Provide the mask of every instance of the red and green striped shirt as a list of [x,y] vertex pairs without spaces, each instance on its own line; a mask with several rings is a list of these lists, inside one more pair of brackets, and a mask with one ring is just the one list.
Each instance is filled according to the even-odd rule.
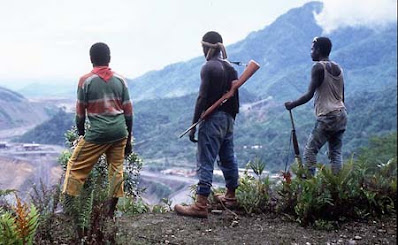
[[132,123],[132,104],[130,100],[127,84],[124,78],[113,72],[106,66],[96,67],[89,73],[80,78],[77,91],[76,114],[76,123],[80,132],[79,126],[84,125],[87,114],[91,126],[85,134],[85,141],[99,144],[104,143],[111,143],[127,137],[128,136],[127,125]]

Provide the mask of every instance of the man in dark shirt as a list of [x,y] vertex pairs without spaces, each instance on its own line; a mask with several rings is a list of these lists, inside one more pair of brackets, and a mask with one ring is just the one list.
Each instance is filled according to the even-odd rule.
[[340,171],[343,162],[342,155],[343,135],[345,131],[347,122],[347,115],[344,103],[344,80],[342,68],[336,63],[329,60],[329,56],[332,46],[330,39],[326,37],[315,37],[312,43],[311,52],[312,60],[316,62],[313,67],[311,73],[311,81],[307,92],[295,101],[285,103],[286,110],[289,110],[306,103],[314,96],[314,102],[315,112],[317,120],[315,126],[308,140],[304,153],[305,162],[310,176],[315,175],[316,156],[323,145],[328,141],[329,147],[329,156],[332,170],[335,175]]
[[[208,197],[211,191],[214,165],[218,155],[219,158],[219,166],[223,173],[226,183],[227,193],[224,195],[217,196],[217,199],[227,205],[236,205],[235,189],[238,187],[238,169],[233,147],[233,130],[235,117],[239,109],[239,104],[238,91],[236,94],[207,118],[199,125],[198,136],[198,140],[195,139],[196,128],[191,129],[189,137],[192,142],[198,142],[197,155],[197,173],[199,180],[196,192],[196,202],[189,206],[176,205],[175,209],[178,214],[199,217],[207,217],[208,213],[207,209]],[[226,93],[231,87],[231,82],[237,79],[237,72],[226,59],[226,54],[221,35],[216,32],[208,32],[203,37],[202,41],[203,51],[207,61],[203,66],[201,72],[201,82],[200,89],[195,108],[193,123],[197,122],[203,112]],[[223,54],[223,60],[221,57],[221,51]]]

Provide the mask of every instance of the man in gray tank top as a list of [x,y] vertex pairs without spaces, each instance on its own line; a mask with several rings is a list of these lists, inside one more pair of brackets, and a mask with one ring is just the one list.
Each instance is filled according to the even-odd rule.
[[306,103],[314,97],[314,103],[316,119],[316,124],[307,142],[304,153],[304,159],[310,175],[315,175],[316,156],[323,145],[328,141],[329,147],[329,157],[333,173],[337,174],[341,168],[343,160],[342,157],[342,144],[343,135],[345,131],[347,122],[347,115],[344,103],[344,81],[342,68],[336,63],[329,60],[329,56],[332,46],[330,39],[326,37],[315,37],[312,43],[311,52],[312,59],[315,63],[312,68],[311,75],[311,81],[307,92],[295,101],[286,102],[285,106],[287,110],[291,110],[296,107]]

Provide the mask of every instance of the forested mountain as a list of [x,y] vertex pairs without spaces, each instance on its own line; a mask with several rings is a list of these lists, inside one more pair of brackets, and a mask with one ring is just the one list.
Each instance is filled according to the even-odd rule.
[[63,109],[59,109],[59,111],[52,117],[48,120],[37,126],[33,129],[27,132],[17,139],[15,141],[21,142],[47,144],[65,145],[65,136],[66,131],[70,129],[74,124],[74,114],[65,112]]
[[[195,167],[195,161],[196,145],[189,142],[188,137],[179,139],[178,135],[188,127],[192,119],[192,112],[196,97],[195,93],[182,97],[140,101],[135,106],[134,135],[136,139],[135,148],[148,162],[156,162]],[[289,147],[291,125],[288,112],[278,103],[266,100],[262,103],[247,103],[242,107],[235,124],[235,147],[239,164],[242,168],[250,160],[257,157],[264,159],[270,169],[279,170],[286,162],[292,160],[293,149]],[[344,154],[346,158],[356,153],[358,148],[365,146],[371,136],[378,135],[384,135],[397,129],[397,95],[395,87],[389,87],[381,91],[365,92],[350,95],[346,98],[349,115],[349,123],[344,142]],[[308,136],[314,126],[315,120],[311,103],[293,110],[300,147],[302,152]],[[327,147],[320,152],[319,161],[327,162]],[[247,100],[253,97],[245,92],[242,97]]]
[[[241,97],[247,101],[261,101],[250,108],[247,104],[243,106],[236,122],[236,148],[241,167],[253,157],[261,157],[276,168],[285,162],[288,155],[290,127],[289,116],[283,105],[283,101],[295,99],[307,89],[312,62],[310,58],[310,47],[313,37],[322,35],[322,28],[315,22],[314,14],[322,11],[322,4],[318,2],[311,2],[300,8],[293,9],[278,18],[275,22],[261,30],[251,34],[245,39],[226,48],[231,61],[246,61],[253,59],[261,63],[261,69],[244,86],[246,93]],[[361,27],[356,28],[350,27],[339,29],[329,35],[333,42],[333,49],[331,57],[343,67],[346,80],[346,101],[349,114],[349,127],[347,131],[344,150],[346,156],[350,156],[354,150],[363,145],[371,135],[382,134],[391,131],[396,131],[397,107],[396,84],[397,80],[397,28],[395,23],[378,30]],[[177,135],[189,126],[200,81],[199,76],[200,68],[204,61],[202,56],[187,62],[173,64],[160,71],[154,71],[129,82],[132,98],[136,100],[155,99],[138,102],[135,106],[135,126],[136,148],[144,157],[161,162],[166,160],[175,164],[191,162],[194,167],[195,157],[195,145],[188,143],[188,139],[177,139]],[[302,148],[314,124],[312,102],[294,111],[299,139]],[[321,152],[320,160],[326,161],[326,149]],[[160,99],[165,97],[175,97],[168,99]],[[239,73],[244,68],[238,67]]]
[[[310,57],[310,47],[313,37],[322,35],[322,28],[317,24],[314,15],[322,10],[322,2],[311,2],[300,8],[293,9],[278,18],[270,25],[261,30],[252,33],[245,39],[227,47],[229,60],[247,62],[252,58],[261,64],[261,68],[245,86],[246,89],[262,98],[272,96],[276,101],[280,102],[296,97],[307,88],[310,70],[312,63]],[[397,32],[397,24],[393,24],[377,30],[361,27],[356,28],[348,27],[339,29],[328,35],[333,40],[333,50],[330,58],[337,62],[344,68],[346,77],[347,95],[363,91],[370,91],[381,90],[390,84],[396,84]],[[200,67],[204,62],[204,57],[198,57],[189,61],[170,65],[159,71],[153,71],[135,79],[129,81],[132,98],[138,100],[187,95],[198,91],[200,81],[199,76]],[[240,66],[237,70],[242,71]]]
[[[229,60],[246,62],[252,58],[261,64],[261,68],[240,90],[242,106],[235,125],[235,147],[240,166],[244,166],[247,161],[256,157],[262,157],[270,169],[279,170],[287,162],[292,159],[292,149],[288,150],[291,126],[289,116],[283,105],[284,101],[295,99],[307,89],[312,62],[310,56],[310,48],[313,37],[322,35],[322,29],[315,21],[314,14],[322,10],[322,3],[312,2],[300,8],[293,9],[278,18],[275,22],[261,30],[250,34],[246,39],[227,47]],[[397,129],[397,26],[393,24],[380,29],[356,28],[350,27],[339,29],[330,34],[334,46],[331,57],[344,68],[346,87],[346,103],[349,115],[349,123],[345,138],[344,155],[349,158],[359,148],[365,145],[369,138],[374,135],[382,135]],[[187,62],[172,64],[159,71],[152,71],[141,77],[129,81],[131,96],[134,102],[134,126],[135,150],[149,163],[154,163],[195,167],[195,144],[189,142],[188,138],[178,139],[178,135],[190,125],[200,80],[199,75],[200,68],[204,61],[204,57],[197,57]],[[314,123],[312,102],[305,105],[293,110],[299,142],[302,149]],[[326,162],[326,148],[321,151],[319,161]],[[242,72],[243,67],[237,67],[238,71]]]

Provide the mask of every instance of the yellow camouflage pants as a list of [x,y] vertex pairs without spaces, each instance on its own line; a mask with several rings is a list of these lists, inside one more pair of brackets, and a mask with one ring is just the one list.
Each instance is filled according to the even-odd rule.
[[112,197],[123,197],[123,173],[124,151],[127,142],[127,138],[113,143],[103,144],[96,144],[85,141],[83,137],[79,141],[68,163],[62,192],[72,196],[78,196],[84,183],[90,172],[101,155],[105,152],[108,165],[108,173],[109,183],[111,183],[110,189]]

